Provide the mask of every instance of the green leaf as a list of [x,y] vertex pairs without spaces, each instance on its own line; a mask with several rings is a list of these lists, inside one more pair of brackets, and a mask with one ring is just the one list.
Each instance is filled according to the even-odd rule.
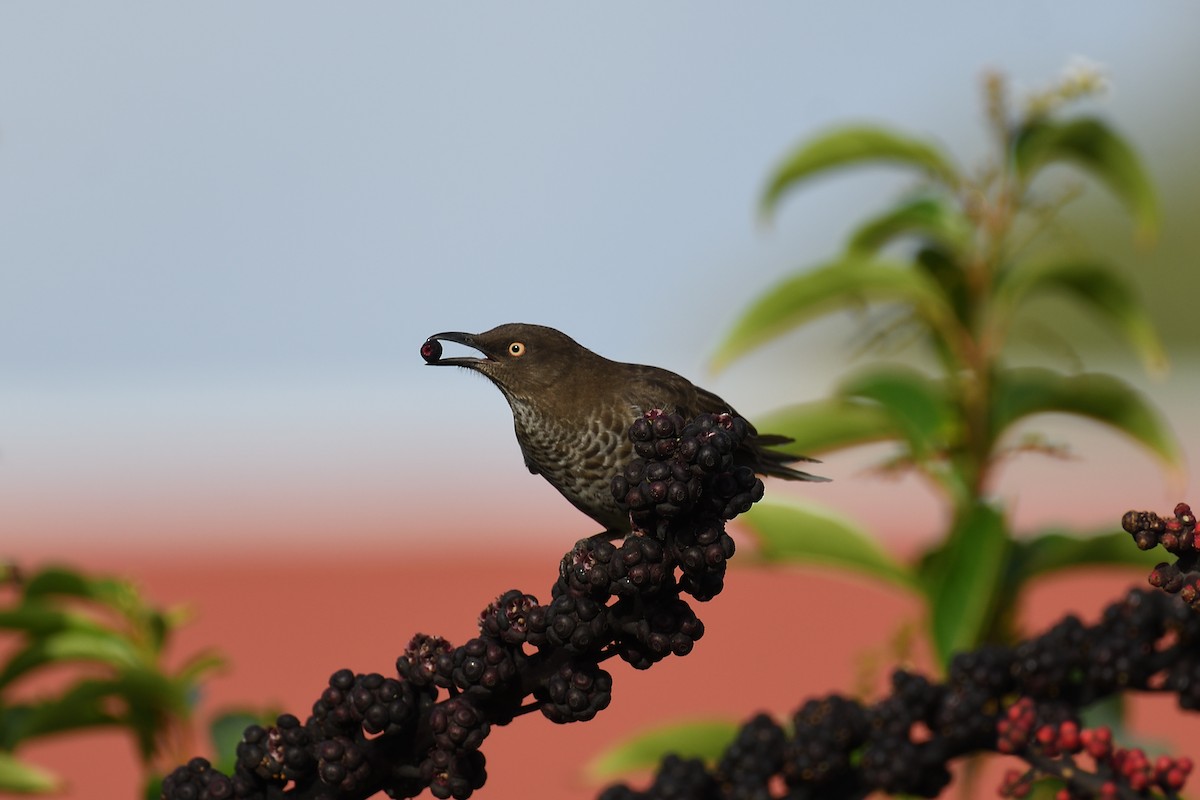
[[829,170],[869,162],[893,163],[917,168],[950,187],[957,187],[960,181],[958,171],[940,149],[924,141],[876,126],[850,126],[836,129],[809,140],[792,151],[775,170],[770,177],[760,204],[761,215],[768,217],[772,214],[781,196],[804,180]]
[[[1043,777],[1033,784],[1030,793],[1026,796],[1027,800],[1057,800],[1058,794],[1061,789],[1065,787],[1065,783],[1061,779],[1047,777]],[[1124,743],[1124,739],[1116,740]]]
[[929,277],[938,287],[963,327],[970,329],[972,325],[972,316],[978,312],[968,288],[968,279],[959,259],[955,253],[940,245],[931,245],[920,248],[913,258],[914,266]]
[[903,431],[912,453],[919,458],[947,447],[958,425],[954,407],[942,382],[932,379],[912,368],[896,365],[875,365],[860,371],[842,382],[838,388],[838,393],[845,398],[865,399],[879,403],[894,420],[898,429]]
[[[164,776],[160,774],[149,774],[146,778],[143,788],[142,796],[144,800],[161,800],[164,780]],[[231,770],[221,770],[228,773]]]
[[955,522],[942,548],[923,563],[920,578],[925,587],[930,605],[932,638],[939,661],[945,667],[955,653],[972,649],[986,639],[998,609],[1000,589],[1008,566],[1011,541],[1001,512],[982,503],[962,514]]
[[1090,116],[1059,122],[1046,117],[1035,117],[1020,128],[1015,138],[1013,157],[1017,173],[1028,183],[1043,168],[1058,161],[1073,162],[1106,184],[1125,204],[1133,216],[1140,235],[1151,238],[1157,230],[1159,213],[1156,196],[1152,184],[1137,155],[1127,142],[1104,122]]
[[90,680],[76,683],[60,696],[25,705],[12,706],[5,709],[5,718],[2,733],[4,747],[11,748],[25,741],[63,732],[95,727],[115,725],[120,721],[111,700],[114,693],[110,683]]
[[829,566],[893,584],[910,591],[918,587],[910,570],[892,557],[864,530],[851,521],[831,511],[810,506],[764,500],[759,502],[746,514],[739,518],[740,524],[749,529],[759,545],[755,561],[776,564],[800,564]]
[[0,752],[15,750],[25,735],[27,719],[32,712],[28,704],[12,703],[0,704]]
[[163,735],[173,721],[185,721],[191,716],[191,684],[178,684],[155,669],[132,669],[124,672],[111,682],[113,690],[127,705],[127,711],[121,721],[135,734],[143,760],[148,761],[156,752]]
[[954,337],[953,314],[939,288],[924,274],[899,264],[853,258],[843,258],[791,276],[767,290],[744,311],[720,344],[713,358],[713,369],[721,369],[735,359],[783,334],[825,314],[861,306],[865,302],[897,302],[909,305],[926,324],[944,338]]
[[1045,531],[1031,538],[1023,538],[1016,543],[1015,559],[1022,581],[1041,575],[1079,568],[1095,566],[1112,566],[1135,567],[1149,570],[1164,559],[1162,552],[1139,550],[1128,533],[1122,530],[1114,531],[1110,529],[1099,533],[1083,534],[1057,530]]
[[28,578],[24,585],[23,592],[26,597],[35,597],[59,594],[77,597],[93,597],[93,592],[91,587],[96,581],[70,568],[62,566],[51,566],[42,569]]
[[6,720],[2,729],[7,747],[24,740],[61,732],[99,726],[120,725],[130,730],[135,736],[143,759],[149,759],[154,753],[165,732],[172,722],[186,720],[190,711],[185,691],[160,673],[150,669],[129,669],[112,678],[79,680],[58,697],[4,710],[6,718],[15,711],[12,721]]
[[1178,468],[1183,460],[1180,451],[1164,419],[1142,396],[1126,383],[1112,376],[1096,373],[1065,375],[1045,368],[1024,367],[996,370],[994,381],[991,433],[994,441],[1011,425],[1027,416],[1040,413],[1055,412],[1080,415],[1098,421],[1126,434],[1153,453],[1167,466]]
[[91,576],[66,567],[55,566],[46,568],[35,574],[24,586],[25,602],[53,605],[61,598],[73,598],[90,601],[101,608],[114,612],[129,622],[133,637],[146,642],[157,652],[163,648],[171,629],[184,620],[178,610],[162,611],[146,601],[132,582],[123,579]]
[[606,780],[635,771],[656,767],[664,756],[671,754],[714,761],[735,738],[739,727],[738,723],[727,720],[698,720],[661,726],[639,734],[600,754],[592,760],[588,767],[588,773],[595,780]]
[[1129,734],[1126,724],[1127,716],[1126,699],[1125,695],[1117,693],[1098,700],[1083,709],[1080,715],[1085,727],[1094,728],[1108,726],[1118,738],[1115,740],[1122,742],[1123,747],[1128,740],[1121,732]]
[[60,779],[51,772],[19,760],[10,753],[0,752],[0,793],[9,792],[17,794],[45,794],[59,791],[62,787]]
[[175,672],[173,680],[182,684],[190,684],[199,682],[206,674],[221,669],[227,665],[227,659],[214,649],[208,649],[199,652],[188,658]]
[[777,448],[792,453],[814,456],[831,451],[859,445],[902,438],[903,433],[897,426],[896,420],[885,410],[877,406],[850,402],[840,398],[830,398],[786,407],[755,418],[759,430],[790,437],[793,441]]
[[925,195],[907,200],[886,212],[867,221],[851,235],[847,248],[849,254],[862,258],[873,256],[881,249],[901,237],[915,237],[940,246],[954,253],[961,253],[969,243],[972,232],[970,224],[957,209],[949,206],[941,198]]
[[1053,292],[1063,293],[1076,300],[1122,335],[1134,348],[1149,371],[1159,373],[1165,372],[1167,359],[1152,318],[1131,286],[1103,264],[1089,261],[1069,261],[1029,266],[1017,266],[1001,274],[996,291],[996,314],[1007,323],[1020,305],[1028,300]]
[[72,612],[68,612],[44,603],[36,602],[26,602],[10,610],[0,610],[0,629],[21,631],[34,636],[43,636],[63,630],[74,629],[103,630],[103,628],[86,616]]
[[123,612],[143,607],[141,599],[133,585],[126,581],[118,579],[92,577],[66,567],[55,566],[46,568],[33,575],[25,585],[24,594],[26,598],[42,598],[56,596],[63,596],[94,600],[115,610]]
[[140,662],[139,654],[122,635],[102,630],[70,630],[38,638],[9,658],[0,674],[0,687],[4,687],[28,672],[53,663],[78,662],[93,662],[119,668],[134,666]]

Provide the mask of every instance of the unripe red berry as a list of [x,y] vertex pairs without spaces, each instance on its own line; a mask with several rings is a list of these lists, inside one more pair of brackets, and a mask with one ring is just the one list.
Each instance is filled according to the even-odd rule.
[[1078,724],[1072,720],[1067,720],[1059,726],[1058,746],[1061,750],[1072,753],[1077,752],[1080,748],[1080,740]]

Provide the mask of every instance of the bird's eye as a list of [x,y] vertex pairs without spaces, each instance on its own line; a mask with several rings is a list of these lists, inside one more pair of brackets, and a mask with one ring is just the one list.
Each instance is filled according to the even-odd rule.
[[519,357],[525,354],[526,348],[522,342],[514,342],[509,345],[508,350],[510,354],[515,357]]

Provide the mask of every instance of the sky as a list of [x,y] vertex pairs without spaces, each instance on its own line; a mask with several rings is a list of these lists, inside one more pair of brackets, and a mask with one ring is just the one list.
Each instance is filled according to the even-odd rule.
[[[786,200],[773,226],[760,225],[754,211],[766,174],[796,142],[837,123],[867,120],[935,136],[968,161],[984,144],[978,88],[984,69],[1003,69],[1019,89],[1045,86],[1075,57],[1102,64],[1114,87],[1102,111],[1143,150],[1156,180],[1185,180],[1163,154],[1195,118],[1200,18],[1190,1],[1132,5],[1087,2],[967,3],[513,3],[474,6],[369,2],[332,7],[311,2],[5,3],[0,9],[0,541],[63,548],[81,543],[143,547],[320,546],[331,541],[456,542],[473,535],[588,535],[592,524],[524,470],[501,395],[475,375],[425,368],[416,351],[427,335],[444,330],[480,331],[510,320],[552,324],[607,357],[667,366],[717,391],[750,416],[828,391],[848,357],[827,326],[786,341],[716,376],[707,360],[741,308],[786,273],[834,253],[848,228],[906,185],[888,171],[848,175]],[[1123,488],[1089,511],[1088,521],[1114,520],[1131,504],[1169,510],[1189,480],[1168,487],[1153,461],[1129,444],[1070,427],[1082,440],[1080,463],[1028,466],[1028,480],[1002,486],[1036,523],[1093,501],[1098,487]],[[892,536],[936,523],[935,506],[912,481],[889,486],[862,476],[858,460],[828,464],[835,481],[821,498]],[[1185,361],[1156,391],[1183,435],[1199,433],[1186,414],[1194,372]]]

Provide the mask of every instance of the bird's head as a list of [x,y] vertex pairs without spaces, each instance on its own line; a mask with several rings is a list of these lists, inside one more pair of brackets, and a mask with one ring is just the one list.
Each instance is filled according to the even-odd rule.
[[[591,360],[601,358],[556,329],[544,326],[510,322],[482,333],[444,332],[429,337],[421,348],[422,355],[429,365],[440,366],[448,365],[467,368],[482,374],[492,381],[509,399],[530,397],[567,381],[575,370],[588,370]],[[480,352],[480,357],[441,357],[441,341],[463,344]]]

